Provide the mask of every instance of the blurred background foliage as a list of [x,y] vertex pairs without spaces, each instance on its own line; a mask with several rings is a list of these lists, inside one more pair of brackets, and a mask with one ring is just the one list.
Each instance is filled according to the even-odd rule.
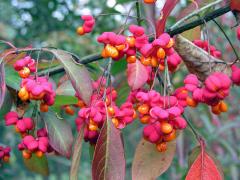
[[[124,16],[118,14],[127,14],[134,2],[130,0],[49,0],[0,0],[0,39],[6,40],[11,42],[17,47],[24,47],[28,46],[41,47],[55,47],[70,51],[76,54],[80,57],[100,52],[101,46],[96,43],[96,37],[101,33],[105,31],[118,31],[125,20]],[[223,167],[226,179],[239,180],[240,161],[239,157],[240,153],[240,118],[239,114],[240,92],[240,88],[234,87],[231,95],[228,99],[229,108],[229,112],[219,116],[220,117],[211,114],[208,107],[202,105],[195,109],[187,109],[187,114],[194,126],[206,140],[208,147],[216,156],[221,163]],[[40,180],[44,179],[55,180],[55,179],[62,180],[68,179],[70,161],[62,157],[48,155],[50,174],[48,178],[28,171],[23,164],[21,153],[16,149],[20,139],[15,133],[13,129],[4,126],[3,115],[12,107],[13,101],[10,94],[8,92],[4,106],[0,111],[0,143],[12,146],[11,162],[3,167],[0,167],[0,179],[9,179]],[[159,179],[184,179],[186,173],[188,168],[188,156],[190,152],[197,144],[190,130],[188,128],[178,137],[177,152],[172,164],[168,171],[162,175]],[[124,142],[126,151],[127,171],[126,180],[131,179],[131,164],[136,146],[141,137],[142,126],[136,121],[123,130]],[[231,48],[223,35],[218,28],[213,22],[209,22],[207,26],[210,42],[223,52],[223,59],[230,62],[235,58]],[[114,87],[119,91],[119,97],[118,104],[122,103],[128,94],[129,89],[125,80],[125,72],[126,64],[124,60],[113,64],[112,74],[114,75]],[[97,17],[97,23],[93,33],[82,37],[77,36],[75,30],[82,22],[79,15],[90,13]],[[234,26],[236,22],[230,12],[217,20],[223,27],[238,52],[240,46],[236,39]],[[166,26],[169,27],[180,18],[193,11],[196,7],[186,0],[181,0],[169,18]],[[80,179],[85,180],[91,179],[91,157],[89,153],[89,145],[84,143],[81,162]],[[152,21],[154,12],[156,12],[156,17],[158,17],[161,5],[158,1],[157,8],[149,7],[142,7],[142,15]],[[98,62],[91,65],[92,77],[95,79],[101,75],[106,62]],[[180,70],[172,77],[175,87],[181,86],[183,77],[187,72],[183,65]],[[18,86],[18,82],[17,75],[12,72],[10,68],[6,68],[7,74],[7,83]],[[192,40],[196,38],[204,37],[204,33],[200,33],[200,28],[185,33],[185,36]],[[62,114],[72,126],[74,134],[76,135],[76,131],[74,123],[74,117],[70,117],[64,113]],[[51,77],[57,83],[60,77],[64,75],[62,72]],[[209,0],[198,0],[200,7],[210,2]],[[130,18],[127,24],[136,23],[135,19]],[[153,32],[149,26],[144,24],[148,29],[150,34]],[[7,48],[0,44],[1,46],[0,52]],[[130,15],[136,15],[134,9]],[[156,82],[156,89],[160,89]],[[110,13],[116,15],[105,15]]]

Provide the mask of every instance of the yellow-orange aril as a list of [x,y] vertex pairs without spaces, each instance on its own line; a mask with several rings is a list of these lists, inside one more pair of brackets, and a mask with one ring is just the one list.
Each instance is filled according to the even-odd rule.
[[128,63],[135,63],[136,61],[136,56],[128,56],[126,60],[127,60]]
[[43,112],[48,112],[48,105],[43,102],[41,102],[40,107],[40,111]]
[[26,150],[23,150],[22,153],[23,158],[28,159],[30,159],[32,155],[30,151]]
[[156,147],[159,152],[165,152],[167,149],[167,143],[166,142],[163,142],[156,144]]
[[176,137],[176,130],[173,130],[171,133],[164,136],[164,141],[168,142],[174,140]]
[[144,115],[144,116],[140,118],[140,122],[144,124],[148,124],[150,121],[150,116],[148,115]]
[[129,47],[135,47],[135,38],[132,36],[130,36],[126,38],[127,44],[128,42]]
[[119,126],[119,120],[116,118],[112,118],[112,122],[116,128]]
[[10,156],[6,155],[3,157],[3,161],[6,163],[8,163],[10,158]]
[[223,101],[221,101],[219,105],[219,110],[222,112],[227,112],[228,110],[228,105]]
[[115,49],[115,47],[108,44],[108,45],[105,46],[106,55],[109,57],[116,58],[119,56],[119,51],[118,51],[116,47]]
[[78,27],[76,31],[78,35],[84,35],[85,34],[84,30],[82,26]]
[[125,49],[125,45],[123,44],[121,45],[119,45],[115,46],[117,50],[121,51]]
[[30,73],[31,73],[29,68],[28,67],[24,67],[23,69],[18,72],[18,73],[21,78],[25,78],[29,77]]
[[159,48],[157,51],[157,57],[160,59],[164,59],[166,55],[165,50],[163,48]]
[[74,116],[75,111],[74,110],[71,106],[67,105],[66,107],[65,105],[65,110],[66,114],[68,114],[72,116],[73,114]]
[[139,113],[143,114],[144,115],[149,113],[149,109],[150,109],[149,105],[145,104],[143,104],[139,106],[138,109]]
[[108,113],[110,116],[114,116],[115,115],[115,111],[113,107],[108,107],[107,110],[108,108]]
[[156,2],[156,0],[144,0],[144,3],[148,4],[152,4]]
[[152,58],[151,56],[151,66],[153,67],[157,67],[158,66],[158,62],[157,58],[153,56]]
[[35,152],[35,155],[39,158],[43,157],[43,154],[45,154],[41,151],[39,150]]
[[198,104],[195,100],[190,97],[187,97],[186,101],[188,106],[192,107],[196,107]]
[[108,58],[108,56],[107,56],[105,48],[104,47],[101,53],[101,56],[104,58]]
[[142,56],[140,59],[141,63],[146,66],[152,65],[151,64],[151,57],[146,58]]
[[173,130],[173,126],[170,124],[166,122],[162,122],[161,125],[161,130],[164,134],[168,134],[172,132]]
[[172,38],[170,38],[170,40],[167,46],[166,47],[166,48],[170,48],[173,47],[174,43],[174,39]]

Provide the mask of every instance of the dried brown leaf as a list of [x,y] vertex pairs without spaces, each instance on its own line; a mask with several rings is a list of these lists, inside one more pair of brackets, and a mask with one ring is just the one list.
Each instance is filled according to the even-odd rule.
[[210,55],[204,50],[198,47],[188,40],[182,36],[181,35],[177,35],[175,41],[175,49],[179,54],[182,58],[188,69],[190,73],[196,74],[200,80],[204,81],[208,75],[209,76],[212,72],[222,72],[228,75],[232,74],[231,73],[231,69],[229,65],[225,62]]

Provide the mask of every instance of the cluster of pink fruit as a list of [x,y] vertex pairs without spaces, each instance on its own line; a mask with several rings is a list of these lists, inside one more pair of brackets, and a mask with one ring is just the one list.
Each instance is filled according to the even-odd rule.
[[93,30],[95,23],[95,18],[94,20],[93,16],[89,15],[83,15],[82,14],[81,19],[84,21],[83,26],[78,27],[77,30],[77,34],[79,35],[83,35],[87,33],[89,33]]
[[211,55],[217,58],[219,58],[223,55],[222,54],[219,50],[217,50],[215,46],[211,45],[206,41],[200,40],[194,40],[193,43],[197,46],[203,49],[208,52],[209,51]]
[[2,161],[3,162],[8,163],[10,158],[10,154],[11,148],[8,146],[5,147],[1,146],[0,147],[0,166]]
[[131,93],[128,99],[132,103],[136,104],[139,119],[141,123],[146,124],[143,131],[143,137],[148,141],[152,143],[156,144],[157,150],[161,152],[165,151],[167,148],[167,142],[174,140],[176,137],[176,132],[177,130],[186,128],[187,124],[184,118],[181,117],[184,111],[184,107],[178,101],[177,97],[173,95],[171,96],[162,96],[157,92],[153,90],[146,92],[142,90],[138,90],[137,92]]
[[[181,63],[181,59],[179,55],[175,51],[173,47],[174,43],[173,37],[172,39],[168,33],[164,33],[152,42],[149,42],[149,37],[145,34],[145,30],[143,27],[135,25],[130,25],[129,30],[132,34],[132,36],[127,36],[116,34],[113,32],[105,32],[98,37],[98,42],[104,44],[104,47],[101,55],[105,58],[111,58],[114,60],[118,60],[122,58],[126,55],[126,59],[128,63],[135,63],[139,59],[141,63],[147,66],[155,67],[159,67],[163,71],[165,66],[164,61],[167,57],[167,63],[169,67],[170,71],[175,71],[180,63]],[[137,52],[141,54],[138,59]]]
[[47,132],[45,128],[44,128],[37,130],[37,137],[35,137],[31,135],[27,135],[23,138],[21,142],[18,146],[18,149],[23,152],[22,153],[23,157],[27,159],[31,158],[31,157],[34,152],[36,156],[40,158],[47,152],[51,152],[52,150],[51,146],[49,145],[49,141]]
[[48,111],[48,106],[50,106],[54,104],[55,98],[56,95],[51,83],[49,82],[47,77],[42,77],[30,76],[30,72],[35,72],[36,68],[36,64],[34,59],[33,59],[29,56],[25,56],[25,57],[16,61],[14,65],[14,70],[18,71],[19,75],[22,79],[20,86],[21,87],[18,94],[19,98],[23,101],[34,100],[41,100],[40,109],[43,113]]
[[20,89],[18,94],[19,98],[23,101],[32,100],[41,100],[40,109],[42,112],[47,112],[48,110],[48,106],[50,106],[54,104],[56,94],[53,88],[52,83],[49,82],[47,77],[39,77],[35,78],[34,76],[30,76],[30,77],[23,79],[22,80],[21,85],[21,89]]
[[34,124],[32,119],[28,117],[26,117],[20,118],[17,113],[18,112],[11,111],[9,112],[5,115],[5,125],[7,126],[11,126],[11,125],[15,126],[15,128],[16,132],[20,133],[22,136],[23,138],[27,133],[28,135],[28,132],[34,129]]
[[10,126],[11,125],[15,126],[15,128],[16,132],[20,133],[22,138],[22,142],[18,145],[19,150],[23,151],[22,152],[23,157],[28,159],[31,158],[31,153],[36,153],[37,158],[38,157],[42,157],[49,147],[48,142],[48,137],[46,129],[39,129],[37,132],[37,138],[34,138],[31,134],[30,136],[31,133],[34,129],[34,123],[32,119],[33,118],[25,117],[19,117],[17,113],[18,112],[10,111],[12,112],[8,112],[5,116],[5,122],[6,126]]
[[[76,123],[77,128],[79,131],[84,124],[86,125],[84,131],[84,137],[85,141],[88,141],[93,144],[96,143],[100,130],[102,127],[107,118],[107,114],[108,112],[108,116],[112,118],[112,122],[113,122],[116,128],[122,128],[126,125],[132,122],[134,118],[134,110],[132,104],[128,103],[124,103],[120,108],[118,108],[115,102],[117,97],[117,93],[115,89],[111,88],[107,88],[105,89],[101,86],[107,82],[104,78],[100,78],[100,79],[94,82],[93,81],[94,94],[92,95],[90,105],[82,107],[78,112],[78,116],[75,121]],[[106,97],[105,102],[102,98],[105,93],[106,93]]]
[[184,80],[185,88],[188,92],[190,97],[193,97],[188,100],[188,105],[194,107],[196,107],[198,103],[205,103],[212,107],[212,112],[216,114],[220,114],[222,112],[226,112],[227,110],[227,105],[222,101],[229,95],[231,84],[232,84],[231,80],[226,74],[218,72],[214,72],[216,73],[213,73],[207,77],[204,83],[204,86],[200,87],[200,82],[197,77],[196,75],[192,74],[188,75]]
[[25,57],[17,61],[16,62],[14,65],[14,69],[18,72],[20,77],[22,78],[26,78],[30,76],[30,74],[35,72],[36,71],[36,67],[35,60],[33,59],[29,56],[25,56]]

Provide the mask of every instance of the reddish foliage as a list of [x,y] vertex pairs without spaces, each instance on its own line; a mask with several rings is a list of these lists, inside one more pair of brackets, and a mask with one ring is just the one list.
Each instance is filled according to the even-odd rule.
[[125,161],[123,143],[121,138],[121,134],[119,130],[115,128],[113,124],[110,119],[107,118],[101,131],[95,148],[94,157],[92,163],[92,179],[94,180],[111,179],[120,180],[124,180],[125,176]]
[[148,78],[148,72],[145,66],[141,64],[141,62],[139,61],[134,62],[136,63],[128,64],[127,75],[128,83],[132,90],[135,90],[140,88],[147,82]]
[[230,5],[231,9],[234,10],[240,11],[240,0],[231,0]]
[[205,148],[203,142],[200,143],[201,147],[201,150],[199,154],[194,162],[191,166],[190,171],[189,169],[188,173],[186,177],[186,180],[198,179],[205,180],[213,179],[217,180],[221,180],[223,179],[222,175],[215,162],[214,161],[205,150]]
[[158,20],[156,29],[157,35],[158,36],[163,33],[166,25],[166,21],[168,17],[178,2],[180,0],[167,0],[162,10],[162,17]]

